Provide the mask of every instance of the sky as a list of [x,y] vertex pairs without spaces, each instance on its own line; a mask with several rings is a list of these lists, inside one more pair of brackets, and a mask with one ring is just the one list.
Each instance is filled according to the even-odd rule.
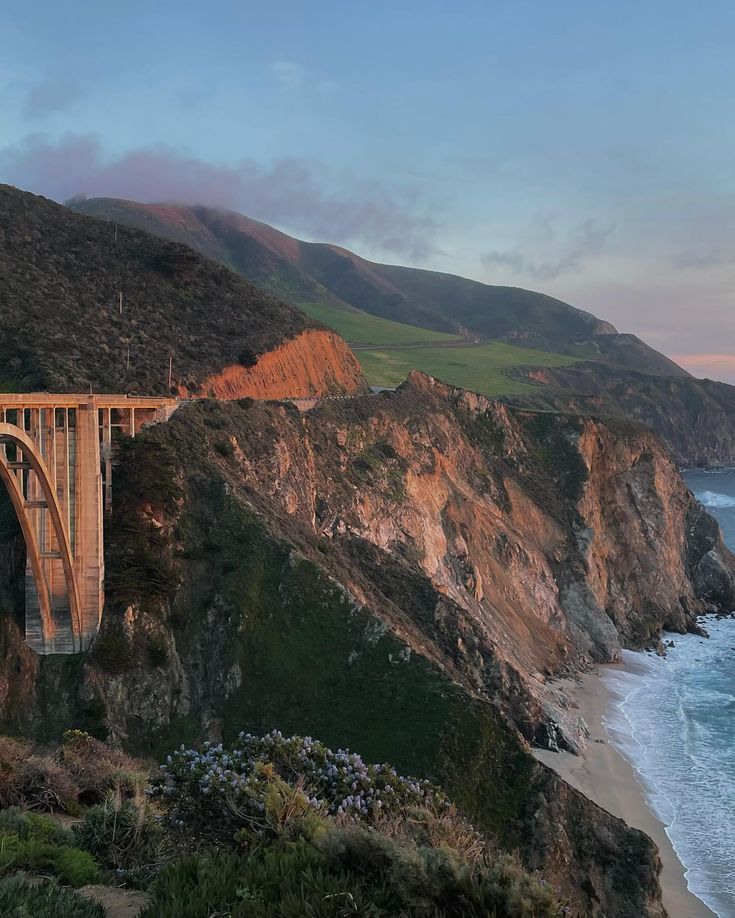
[[637,334],[699,376],[735,381],[735,4],[718,0],[619,0],[615,4],[575,0],[370,0],[271,0],[267,3],[130,0],[119,4],[49,0],[5,0],[0,7],[0,180],[61,201],[80,194],[212,204],[237,210],[305,239],[338,243],[376,260],[406,264],[547,292]]

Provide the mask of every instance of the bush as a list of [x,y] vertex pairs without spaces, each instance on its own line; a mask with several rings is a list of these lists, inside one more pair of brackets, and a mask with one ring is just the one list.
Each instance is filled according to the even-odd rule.
[[47,880],[39,883],[30,883],[20,877],[13,877],[0,883],[0,915],[16,918],[106,918],[103,906],[82,897],[70,890],[60,888],[56,883]]
[[138,887],[145,887],[160,869],[172,856],[172,845],[162,826],[161,819],[151,803],[144,799],[123,800],[117,795],[109,794],[102,804],[88,810],[82,822],[74,826],[73,835],[78,845],[91,853],[99,863],[123,876],[128,884]]
[[63,827],[54,819],[34,813],[23,812],[16,806],[0,811],[0,837],[13,835],[24,841],[31,839],[57,845],[73,846],[75,842],[72,831]]
[[35,873],[51,874],[65,884],[77,887],[96,882],[100,876],[99,867],[89,853],[66,845],[59,845],[35,839],[24,840],[12,835],[0,837],[0,871],[23,870]]
[[149,890],[154,901],[140,918],[208,918],[212,915],[227,915],[231,918],[327,918],[352,914],[367,918],[400,914],[400,900],[392,896],[390,890],[382,890],[369,879],[354,872],[333,870],[325,857],[303,840],[274,843],[246,857],[222,853],[184,859],[167,868]]
[[443,793],[429,782],[400,776],[389,764],[366,765],[359,755],[343,750],[334,751],[309,737],[283,737],[279,730],[262,737],[242,733],[232,750],[205,744],[203,751],[182,748],[169,756],[152,783],[151,794],[167,802],[170,824],[190,834],[193,830],[205,837],[230,837],[240,828],[262,831],[279,828],[272,821],[280,822],[275,805],[279,796],[284,797],[284,783],[298,792],[299,798],[286,795],[290,807],[296,805],[303,816],[303,803],[315,813],[338,816],[344,820],[372,822],[383,815],[417,806],[443,808],[450,806]]
[[111,789],[125,796],[130,796],[142,791],[149,779],[150,769],[142,762],[119,750],[110,747],[86,733],[77,729],[64,732],[64,740],[58,754],[58,758],[62,766],[78,785],[80,798],[85,804],[99,803]]
[[75,815],[80,812],[82,804],[99,803],[111,788],[127,797],[142,790],[147,785],[150,769],[146,764],[110,747],[81,731],[73,730],[65,732],[63,744],[50,755],[35,749],[29,744],[0,736],[0,807],[5,808],[14,806],[43,811],[61,811]]
[[364,918],[388,918],[395,915],[452,918],[555,918],[564,912],[549,890],[508,858],[470,868],[450,850],[406,848],[364,826],[338,827],[323,825],[314,841],[277,838],[260,844],[247,856],[221,852],[181,859],[164,870],[149,890],[154,900],[140,918],[208,918],[212,915],[227,915],[231,918],[333,918],[356,914]]
[[62,811],[72,814],[78,813],[79,809],[78,801],[80,790],[73,777],[53,758],[43,755],[31,755],[20,768],[17,785],[18,797],[15,802],[31,809],[46,811]]

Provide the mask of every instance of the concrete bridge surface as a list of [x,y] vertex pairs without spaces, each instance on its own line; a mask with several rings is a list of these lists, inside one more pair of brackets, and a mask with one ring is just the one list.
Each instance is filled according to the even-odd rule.
[[39,393],[0,395],[0,477],[7,489],[22,530],[27,549],[25,629],[27,643],[39,654],[80,652],[87,649],[98,631],[104,600],[104,515],[112,506],[112,443],[115,429],[133,437],[145,425],[168,419],[178,406],[178,400],[171,398]]

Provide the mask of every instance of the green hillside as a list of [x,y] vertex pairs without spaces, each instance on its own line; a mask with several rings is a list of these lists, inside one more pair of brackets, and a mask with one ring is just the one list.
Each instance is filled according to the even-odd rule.
[[413,368],[455,385],[493,397],[533,390],[532,386],[509,377],[504,371],[512,366],[536,366],[553,367],[568,366],[578,362],[573,357],[527,348],[523,348],[499,342],[474,346],[451,346],[360,349],[355,352],[371,386],[395,387],[400,384]]
[[298,302],[299,308],[315,319],[334,330],[353,345],[402,345],[463,340],[460,335],[440,332],[396,322],[363,312],[350,311],[322,303],[306,302]]

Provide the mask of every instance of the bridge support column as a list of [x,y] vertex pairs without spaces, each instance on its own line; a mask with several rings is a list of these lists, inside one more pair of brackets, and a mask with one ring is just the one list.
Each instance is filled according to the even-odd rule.
[[[77,440],[75,477],[76,483],[75,567],[79,586],[81,611],[81,649],[87,649],[99,629],[104,600],[104,566],[101,458],[97,407],[91,403],[77,409],[76,436]],[[106,459],[106,472],[111,476],[111,462]]]

